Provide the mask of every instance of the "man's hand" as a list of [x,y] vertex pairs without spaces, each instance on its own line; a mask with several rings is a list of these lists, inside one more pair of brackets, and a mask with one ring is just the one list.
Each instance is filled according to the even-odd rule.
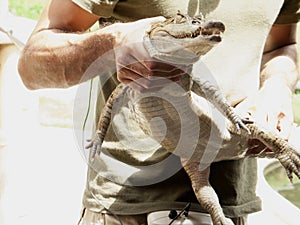
[[[251,120],[258,124],[261,127],[269,131],[274,132],[278,135],[285,139],[288,139],[293,125],[292,98],[292,93],[289,87],[288,87],[278,79],[271,79],[266,81],[260,90],[253,96],[247,98],[236,107],[237,111],[242,115],[249,116]],[[250,151],[259,152],[266,148],[262,143],[257,140],[249,139],[249,145]]]
[[276,132],[283,138],[287,138],[291,129],[293,123],[292,100],[292,93],[290,89],[285,85],[280,82],[280,80],[271,79],[264,84],[264,85],[255,95],[247,98],[237,106],[237,110],[244,113],[248,113],[250,115],[250,119],[252,120],[260,126],[266,129],[271,131]]
[[[237,106],[237,110],[250,116],[253,121],[266,130],[274,132],[278,135],[285,139],[289,138],[293,126],[292,97],[292,91],[298,77],[298,71],[297,67],[298,57],[296,42],[296,32],[297,28],[296,24],[288,24],[284,25],[273,25],[265,44],[264,53],[262,58],[260,79],[261,87],[259,91],[254,96],[250,96]],[[266,148],[264,145],[256,140],[250,140],[249,142],[250,149],[257,150]]]
[[123,24],[119,24],[122,33],[122,37],[115,48],[115,56],[116,60],[117,76],[120,81],[131,86],[133,88],[138,91],[153,90],[163,87],[165,79],[159,79],[159,77],[170,79],[176,82],[187,70],[187,66],[180,66],[168,64],[151,58],[144,46],[143,39],[146,33],[152,25],[163,20],[163,17],[154,17],[156,18],[145,19],[130,23]]

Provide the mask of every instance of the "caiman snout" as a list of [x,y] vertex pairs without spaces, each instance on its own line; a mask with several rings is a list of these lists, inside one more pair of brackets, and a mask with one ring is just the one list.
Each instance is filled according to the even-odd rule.
[[205,22],[203,28],[206,29],[210,29],[219,30],[220,32],[224,32],[225,30],[225,25],[220,21],[214,20],[209,21]]
[[213,42],[220,42],[222,41],[222,37],[221,36],[225,30],[225,25],[220,21],[211,21],[213,20],[205,22],[203,25],[202,24],[200,35],[207,38],[209,40]]

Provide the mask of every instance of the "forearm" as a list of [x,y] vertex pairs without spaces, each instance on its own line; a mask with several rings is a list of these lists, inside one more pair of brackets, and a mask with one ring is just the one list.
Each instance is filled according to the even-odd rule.
[[[298,61],[297,44],[290,44],[277,49],[266,53],[263,55],[261,71],[261,87],[273,83],[280,86],[288,88],[292,91],[294,90],[296,84],[299,77],[298,65]],[[276,90],[279,91],[281,90]]]
[[19,72],[24,83],[29,89],[50,88],[63,88],[71,86],[88,79],[92,77],[87,77],[83,78],[83,75],[89,66],[99,57],[108,51],[112,50],[118,37],[118,32],[113,32],[108,28],[102,30],[90,33],[68,33],[55,29],[47,30],[47,29],[34,33],[25,47],[20,57],[18,66]]

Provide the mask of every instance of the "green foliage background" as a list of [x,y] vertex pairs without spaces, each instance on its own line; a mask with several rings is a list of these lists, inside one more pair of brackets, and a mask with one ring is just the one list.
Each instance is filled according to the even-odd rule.
[[9,0],[9,11],[14,15],[18,16],[25,17],[36,20],[38,19],[44,6],[47,1],[45,0]]

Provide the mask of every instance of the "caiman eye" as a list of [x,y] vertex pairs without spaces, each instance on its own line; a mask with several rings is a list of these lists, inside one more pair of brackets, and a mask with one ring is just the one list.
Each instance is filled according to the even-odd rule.
[[192,20],[192,24],[195,25],[200,25],[201,23],[201,21],[197,20]]
[[[174,23],[180,23],[186,21],[186,17],[186,16],[182,14],[179,12],[178,12],[174,20]],[[184,18],[185,20],[183,20]]]

